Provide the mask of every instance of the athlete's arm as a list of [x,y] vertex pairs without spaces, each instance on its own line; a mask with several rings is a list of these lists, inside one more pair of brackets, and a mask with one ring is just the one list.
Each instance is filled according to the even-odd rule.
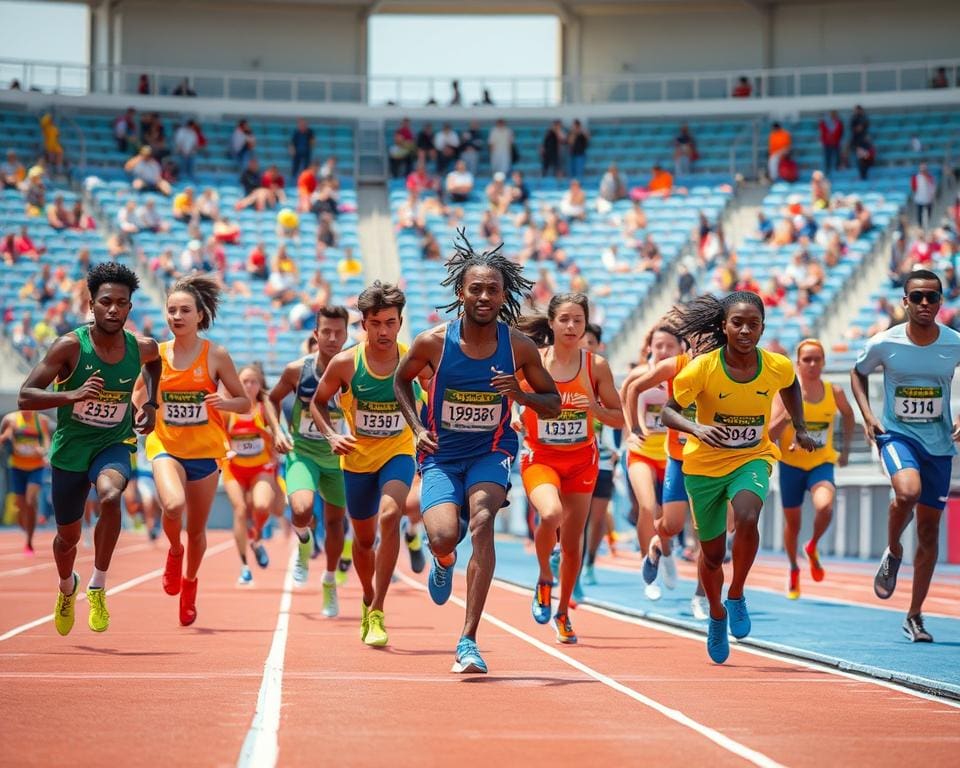
[[[294,361],[285,366],[283,373],[268,395],[268,399],[276,414],[279,422],[282,424],[283,415],[282,402],[291,392],[295,391],[301,365],[300,361]],[[279,454],[286,454],[293,450],[292,442],[287,432],[281,428],[275,436],[275,446]]]
[[560,414],[562,402],[554,381],[543,365],[539,351],[533,341],[517,331],[511,330],[511,338],[515,359],[516,368],[521,371],[526,381],[534,391],[529,393],[522,390],[514,373],[497,372],[491,379],[491,385],[502,395],[507,396],[522,406],[531,408],[539,417],[548,419],[555,418]]
[[252,407],[250,400],[246,396],[234,364],[231,357],[223,347],[212,344],[210,350],[213,362],[213,369],[210,373],[213,379],[223,385],[230,397],[225,397],[218,391],[208,394],[205,398],[205,403],[209,406],[219,410],[237,413],[248,413]]
[[137,432],[144,435],[151,433],[155,427],[157,405],[157,391],[162,372],[162,363],[157,342],[153,339],[147,338],[137,338],[142,366],[141,374],[134,388],[142,386],[145,392],[145,401],[140,406],[135,419],[135,427]]
[[873,412],[869,402],[869,386],[868,382],[869,374],[862,374],[855,366],[851,372],[851,390],[863,418],[865,435],[870,442],[875,443],[877,435],[884,433],[884,428]]
[[803,410],[802,391],[798,380],[795,376],[792,382],[788,387],[780,390],[780,398],[789,414],[796,433],[795,441],[798,446],[808,451],[816,450],[816,444],[807,431]]
[[435,453],[438,447],[437,435],[427,429],[421,422],[413,389],[413,382],[428,365],[435,372],[436,367],[433,361],[437,359],[442,351],[444,335],[443,325],[419,334],[400,361],[394,377],[394,390],[402,415],[414,433],[417,450],[429,454]]
[[36,365],[27,376],[20,390],[18,398],[18,408],[22,410],[44,410],[69,405],[91,399],[97,399],[102,391],[105,383],[98,371],[89,377],[79,389],[67,391],[47,391],[47,387],[59,377],[62,380],[68,378],[78,363],[80,350],[79,341],[75,334],[69,333],[57,339],[52,345],[41,362]]
[[855,427],[855,417],[851,406],[842,388],[833,384],[834,397],[838,410],[841,414],[843,434],[843,442],[841,454],[838,460],[839,466],[843,467],[848,464],[853,432]]
[[788,418],[788,414],[782,400],[779,394],[774,399],[768,435],[771,441],[775,443],[778,442],[787,423]]
[[310,404],[310,414],[315,424],[328,441],[332,452],[337,455],[347,455],[356,449],[356,438],[351,434],[339,434],[333,427],[329,412],[329,400],[349,382],[353,375],[353,362],[354,350],[350,349],[346,353],[342,352],[336,355],[325,368]]
[[595,417],[604,424],[615,429],[623,428],[624,424],[624,415],[619,394],[616,388],[611,370],[608,361],[596,355],[592,356],[597,388],[596,393],[599,398],[592,401],[592,410]]
[[12,441],[14,430],[14,424],[15,414],[7,414],[0,422],[0,442],[5,442]]
[[664,425],[670,429],[693,435],[702,443],[715,448],[725,448],[723,438],[726,430],[716,425],[705,425],[694,422],[683,416],[682,409],[675,399],[670,398],[664,405],[661,412],[661,418]]
[[638,400],[640,394],[670,379],[673,375],[677,368],[677,357],[673,356],[661,361],[653,366],[637,367],[633,369],[621,387],[620,393],[625,419],[625,425],[632,434],[641,434],[645,425],[639,421]]
[[39,414],[39,420],[41,436],[41,443],[42,449],[45,454],[48,453],[51,443],[51,420],[44,414]]

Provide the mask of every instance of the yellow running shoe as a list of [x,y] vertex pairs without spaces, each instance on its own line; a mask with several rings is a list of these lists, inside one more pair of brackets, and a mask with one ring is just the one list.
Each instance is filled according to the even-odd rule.
[[322,581],[323,600],[322,615],[329,618],[336,617],[339,612],[339,607],[336,582],[332,582]]
[[352,562],[352,539],[345,539],[343,548],[335,576],[336,583],[339,587],[343,585],[348,581],[349,572]]
[[75,617],[74,608],[78,591],[79,579],[78,575],[75,571],[72,575],[74,582],[74,589],[70,595],[66,595],[58,589],[58,594],[54,616],[55,625],[58,632],[61,636],[65,636],[69,634],[74,624]]
[[95,632],[103,632],[107,630],[109,626],[110,616],[106,606],[105,597],[105,592],[103,588],[88,588],[86,594],[89,605],[88,627]]
[[361,604],[361,640],[365,641],[369,628],[369,609],[362,599]]
[[368,614],[368,630],[364,639],[365,644],[375,647],[382,647],[387,645],[388,641],[388,636],[384,626],[384,613],[379,610],[370,610]]

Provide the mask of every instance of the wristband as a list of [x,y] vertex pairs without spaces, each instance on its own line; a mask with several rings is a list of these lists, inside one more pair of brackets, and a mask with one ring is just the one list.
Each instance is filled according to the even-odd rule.
[[140,408],[144,408],[148,406],[153,406],[154,410],[158,410],[159,406],[158,402],[154,401],[149,401],[144,403]]

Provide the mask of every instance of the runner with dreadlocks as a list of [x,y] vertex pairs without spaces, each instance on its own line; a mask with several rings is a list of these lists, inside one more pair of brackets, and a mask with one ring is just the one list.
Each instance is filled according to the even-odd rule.
[[[477,646],[476,634],[495,567],[494,517],[505,501],[519,439],[510,424],[511,400],[547,419],[559,416],[562,401],[553,381],[544,368],[534,342],[510,327],[518,317],[522,297],[533,285],[522,276],[521,267],[506,258],[497,250],[475,253],[461,229],[455,253],[446,264],[449,276],[441,283],[454,289],[456,299],[443,309],[457,312],[457,318],[420,334],[401,361],[395,375],[395,390],[401,411],[414,432],[422,477],[421,508],[433,559],[427,586],[435,603],[444,604],[451,594],[456,547],[470,529],[474,551],[467,571],[466,616],[452,671],[484,673],[488,670]],[[424,374],[431,375],[426,426],[421,420],[412,382]],[[522,391],[515,373],[520,372],[533,392]]]
[[[685,443],[682,468],[701,545],[698,569],[709,603],[708,654],[715,663],[723,663],[730,653],[726,626],[736,638],[745,638],[752,628],[743,593],[745,582],[759,547],[758,517],[768,490],[770,471],[781,454],[768,435],[773,401],[778,392],[791,418],[798,446],[809,451],[816,447],[804,423],[801,390],[789,358],[757,348],[764,328],[764,305],[755,293],[737,291],[720,300],[708,294],[676,309],[676,330],[702,353],[677,373],[673,381],[673,394],[661,411],[664,425],[698,438]],[[727,501],[732,503],[736,532],[733,549],[733,576],[725,601],[721,600],[724,577],[722,567],[726,546]],[[684,416],[682,410],[695,402],[697,410],[695,423]]]

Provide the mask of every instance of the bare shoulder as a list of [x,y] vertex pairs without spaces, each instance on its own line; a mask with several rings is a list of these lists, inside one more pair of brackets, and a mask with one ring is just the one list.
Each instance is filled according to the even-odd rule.
[[159,343],[154,339],[149,337],[137,336],[136,338],[142,362],[151,362],[160,358]]
[[535,343],[527,336],[514,328],[510,328],[510,338],[514,353],[517,362],[530,362],[534,360],[542,364],[542,360],[540,352]]

